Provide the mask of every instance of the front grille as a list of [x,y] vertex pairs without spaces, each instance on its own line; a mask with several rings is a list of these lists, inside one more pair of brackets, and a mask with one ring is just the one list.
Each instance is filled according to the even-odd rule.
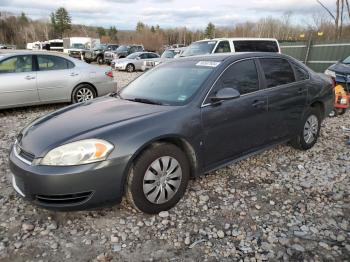
[[59,195],[36,195],[35,197],[38,202],[45,205],[63,206],[70,205],[75,205],[80,204],[86,201],[92,196],[92,192],[84,192],[80,193],[69,194]]

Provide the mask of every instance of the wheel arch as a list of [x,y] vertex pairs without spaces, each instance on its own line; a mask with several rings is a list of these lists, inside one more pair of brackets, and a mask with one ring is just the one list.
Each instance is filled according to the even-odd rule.
[[129,162],[129,164],[127,170],[131,169],[132,164],[138,156],[139,156],[146,150],[155,144],[166,143],[172,144],[178,147],[185,153],[190,165],[190,177],[194,177],[197,172],[198,168],[198,157],[194,148],[188,140],[183,137],[176,135],[166,135],[168,136],[164,136],[156,138],[144,144],[134,153]]
[[310,105],[310,107],[314,108],[318,108],[321,114],[321,119],[324,119],[325,117],[325,106],[323,102],[319,100],[315,100],[317,101],[313,101]]

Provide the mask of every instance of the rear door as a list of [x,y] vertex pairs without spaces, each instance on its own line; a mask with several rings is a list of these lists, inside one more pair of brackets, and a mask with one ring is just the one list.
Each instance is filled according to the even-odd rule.
[[44,102],[55,101],[70,101],[71,97],[71,93],[73,88],[78,82],[80,78],[79,72],[75,66],[72,62],[62,57],[51,55],[37,55],[37,64],[38,68],[37,77],[37,84],[40,100]]
[[[256,62],[252,59],[247,59],[230,65],[217,82],[209,94],[201,110],[204,141],[204,158],[208,169],[213,166],[239,156],[248,151],[256,149],[265,143],[267,113],[267,97],[259,92],[259,75],[257,71]],[[219,104],[212,104],[210,98],[216,94],[222,88],[232,88],[236,89],[240,92],[241,96],[236,99],[225,101]]]
[[296,77],[295,70],[289,60],[281,58],[261,58],[259,61],[263,73],[264,81],[264,88],[268,97],[268,107],[269,113],[268,128],[269,138],[271,142],[293,135],[298,127],[304,109],[307,102],[307,90],[308,92],[307,83],[307,75],[305,76],[303,81],[300,77]]
[[5,59],[0,62],[0,108],[4,107],[30,104],[34,104],[39,102],[39,98],[36,84],[37,78],[36,80],[37,74],[34,65],[34,60],[32,55],[18,55]]

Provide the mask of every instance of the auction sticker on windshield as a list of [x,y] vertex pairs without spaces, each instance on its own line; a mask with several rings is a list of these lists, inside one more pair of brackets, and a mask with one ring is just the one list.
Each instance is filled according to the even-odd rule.
[[201,61],[197,63],[196,66],[200,66],[213,67],[217,67],[220,63],[221,62],[211,61]]

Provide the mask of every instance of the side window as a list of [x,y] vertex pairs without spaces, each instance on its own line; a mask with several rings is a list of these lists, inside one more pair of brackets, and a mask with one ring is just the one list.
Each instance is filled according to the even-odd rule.
[[236,63],[232,65],[225,71],[221,77],[218,82],[218,86],[216,89],[216,91],[223,88],[233,88],[239,91],[241,95],[251,93],[259,90],[259,82],[258,75],[256,67],[254,60],[246,60]]
[[29,72],[33,71],[32,68],[32,58],[31,54],[26,56],[17,56],[9,58],[0,62],[0,73],[12,73]]
[[38,55],[37,57],[38,61],[39,71],[45,71],[58,70],[62,70],[66,69],[71,68],[72,64],[68,63],[71,62],[61,57],[48,55]]
[[310,78],[309,75],[309,73],[304,69],[299,66],[298,66],[294,64],[293,63],[294,70],[295,68],[296,80],[299,81],[306,80]]
[[142,54],[139,56],[141,59],[145,59],[149,58],[148,54],[144,53],[146,54]]
[[224,53],[231,52],[230,45],[228,41],[223,41],[219,42],[219,43],[215,51],[215,53]]
[[150,53],[149,56],[149,58],[158,58],[158,55]]
[[293,70],[290,64],[287,60],[278,58],[264,58],[259,60],[262,66],[265,76],[267,88],[269,88],[281,85],[290,83],[295,82],[295,78]]

